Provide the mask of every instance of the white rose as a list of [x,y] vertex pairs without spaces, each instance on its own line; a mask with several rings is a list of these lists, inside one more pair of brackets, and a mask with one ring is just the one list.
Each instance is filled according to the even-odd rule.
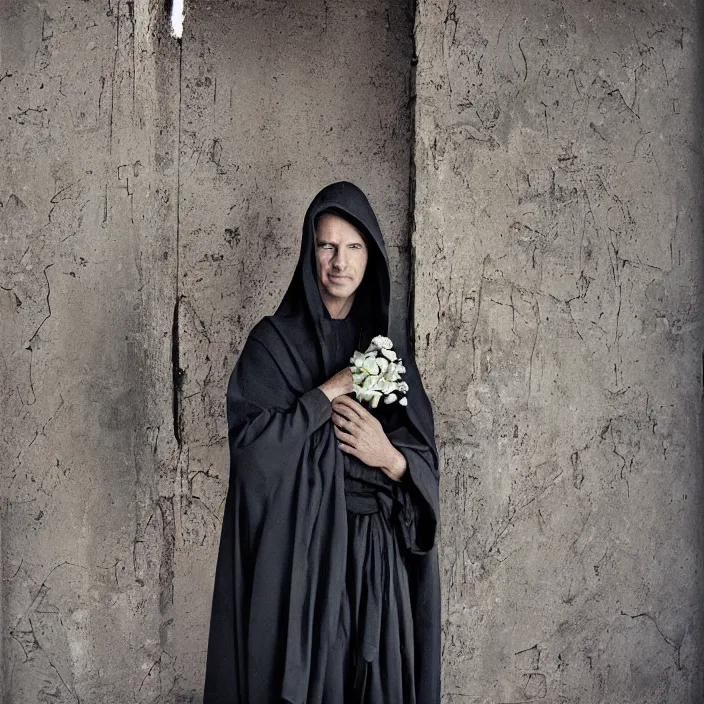
[[390,366],[385,375],[385,376],[389,381],[396,382],[400,379],[400,375],[396,366],[391,366]]
[[372,344],[383,350],[384,349],[388,350],[392,349],[393,345],[392,341],[387,337],[379,335],[381,336],[376,336],[371,340]]
[[364,363],[362,369],[367,373],[371,375],[378,375],[380,370],[378,365],[375,359],[371,359],[367,358]]
[[361,352],[355,351],[350,361],[353,366],[360,368],[364,365],[365,357]]
[[380,376],[374,375],[369,375],[362,381],[362,388],[366,391],[372,390],[377,382]]

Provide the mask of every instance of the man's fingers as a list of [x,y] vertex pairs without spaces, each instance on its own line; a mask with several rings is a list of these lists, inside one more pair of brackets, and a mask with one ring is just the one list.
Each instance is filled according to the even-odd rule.
[[336,436],[340,442],[348,445],[355,448],[357,442],[357,438],[353,435],[338,428],[334,426],[334,431]]
[[339,406],[348,410],[353,413],[360,418],[369,413],[358,402],[348,396],[338,396],[333,402],[333,407]]
[[342,415],[334,411],[332,415],[332,420],[335,427],[339,427],[343,428],[347,430],[347,432],[353,433],[357,427],[356,423],[352,419],[348,419]]
[[371,412],[361,404],[355,400],[349,397],[345,397],[351,402],[351,408],[357,413],[359,417],[366,420],[375,418]]
[[358,457],[358,454],[354,448],[341,442],[339,444],[340,449],[344,452],[351,455]]
[[333,417],[336,416],[339,418],[343,418],[347,420],[355,419],[358,417],[347,408],[339,405],[337,406],[333,406],[332,413],[333,411]]
[[360,416],[354,412],[354,410],[348,407],[341,404],[337,406],[333,406],[333,413],[351,423],[356,423],[360,420]]
[[335,404],[339,402],[341,407],[343,407],[356,415],[357,418],[364,422],[378,422],[375,416],[371,413],[363,406],[349,396],[339,396],[333,402],[333,408],[335,408]]

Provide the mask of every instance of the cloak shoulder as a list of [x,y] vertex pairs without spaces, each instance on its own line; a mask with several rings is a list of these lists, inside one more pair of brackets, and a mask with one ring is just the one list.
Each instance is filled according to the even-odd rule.
[[301,380],[279,337],[269,322],[265,319],[257,324],[248,338],[230,378],[227,393],[227,410],[229,442],[231,455],[231,473],[239,475],[255,472],[261,480],[273,481],[291,458],[299,455],[309,437],[331,417],[331,404],[326,395],[316,386],[300,394]]

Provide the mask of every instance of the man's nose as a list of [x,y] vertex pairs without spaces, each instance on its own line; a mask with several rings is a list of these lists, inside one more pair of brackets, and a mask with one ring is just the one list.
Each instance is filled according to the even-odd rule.
[[335,255],[333,259],[333,266],[340,270],[344,270],[346,266],[346,254],[342,248],[337,250]]

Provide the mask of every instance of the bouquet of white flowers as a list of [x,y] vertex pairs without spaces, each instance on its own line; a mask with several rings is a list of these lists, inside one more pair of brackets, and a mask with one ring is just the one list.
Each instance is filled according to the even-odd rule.
[[355,351],[350,361],[354,384],[354,391],[358,401],[366,401],[370,403],[371,408],[376,408],[383,396],[385,405],[398,401],[400,405],[407,406],[407,398],[403,395],[410,389],[405,381],[401,381],[401,375],[407,371],[393,349],[393,343],[388,337],[376,336],[372,340],[365,353]]

